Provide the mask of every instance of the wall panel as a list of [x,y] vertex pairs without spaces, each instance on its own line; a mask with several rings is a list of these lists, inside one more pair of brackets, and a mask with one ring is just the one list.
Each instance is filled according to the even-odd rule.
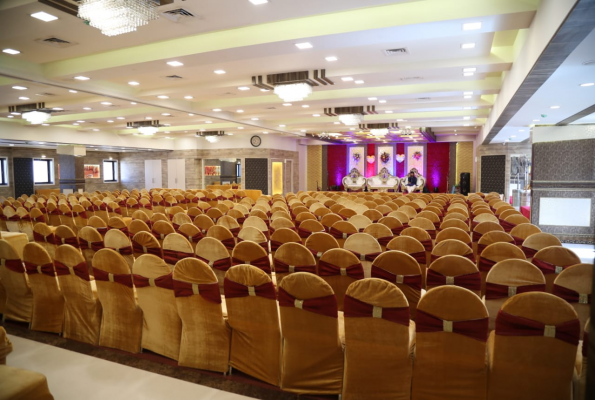
[[448,180],[449,176],[450,156],[450,143],[427,143],[427,168],[426,177],[427,181],[426,185],[429,191],[433,192],[435,187],[438,187],[438,192],[443,193],[447,192],[449,184]]
[[269,158],[246,158],[245,161],[245,176],[244,174],[245,189],[261,190],[263,194],[268,194],[269,172]]
[[307,172],[307,191],[315,191],[317,188],[317,184],[320,185],[322,178],[322,150],[323,146],[319,145],[312,145],[307,147],[307,159],[308,163]]

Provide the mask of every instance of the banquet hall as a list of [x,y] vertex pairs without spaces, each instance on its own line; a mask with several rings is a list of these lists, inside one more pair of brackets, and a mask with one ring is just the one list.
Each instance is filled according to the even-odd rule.
[[595,278],[595,0],[0,0],[0,399],[163,399],[189,397],[204,399],[429,400],[595,400],[594,308],[591,302]]

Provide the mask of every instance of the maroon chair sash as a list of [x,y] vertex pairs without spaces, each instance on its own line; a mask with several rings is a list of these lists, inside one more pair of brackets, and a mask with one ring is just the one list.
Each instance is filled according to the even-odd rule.
[[275,273],[284,273],[303,272],[307,272],[315,274],[316,272],[316,265],[291,265],[287,263],[276,258],[274,258],[273,263],[275,267]]
[[485,249],[488,245],[483,244],[479,244],[478,242],[477,247],[477,254],[480,255]]
[[271,273],[271,266],[270,261],[268,255],[251,261],[246,261],[238,259],[239,258],[232,257],[232,265],[236,265],[245,264],[257,267],[265,272],[270,275]]
[[0,265],[4,266],[8,269],[14,272],[20,273],[24,273],[25,272],[25,268],[21,259],[0,259]]
[[94,267],[93,270],[94,277],[96,281],[100,281],[113,282],[121,284],[130,288],[133,288],[133,282],[131,274],[115,274],[109,273],[103,270]]
[[286,243],[274,240],[270,240],[271,246],[271,251],[275,251],[284,244]]
[[431,239],[436,239],[436,230],[427,230],[425,231],[429,234]]
[[79,244],[78,239],[75,235],[75,237],[62,238],[56,235],[55,236],[55,243],[56,245],[67,244],[72,246],[76,248],[79,248]]
[[478,242],[481,238],[483,235],[483,234],[476,231],[473,231],[472,234],[472,238],[473,242]]
[[166,263],[174,265],[179,261],[186,258],[196,258],[194,253],[189,253],[178,251],[166,249],[163,249],[163,259],[164,259]]
[[189,297],[195,295],[199,295],[209,302],[217,304],[222,304],[220,293],[219,284],[215,282],[210,284],[195,284],[187,282],[177,280],[173,279],[174,293],[175,297]]
[[86,211],[81,211],[83,212],[74,212],[72,213],[73,217],[79,217],[83,219],[88,219]]
[[420,241],[426,251],[430,251],[431,252],[433,248],[433,243],[431,239],[427,239],[429,240],[422,240]]
[[518,246],[522,246],[523,243],[525,239],[520,238],[513,235],[512,236],[514,240],[514,244]]
[[346,239],[350,236],[354,234],[355,233],[345,233],[333,227],[332,226],[329,230],[329,234],[338,239]]
[[103,241],[95,242],[91,242],[84,240],[79,241],[80,247],[81,250],[91,249],[95,251],[98,251],[104,248],[105,248],[104,243]]
[[106,247],[108,248],[115,251],[121,255],[125,256],[126,255],[132,255],[133,253],[133,247],[131,246],[125,246],[127,247],[116,248],[110,247]]
[[372,264],[371,271],[371,277],[376,278],[382,279],[394,283],[403,284],[408,286],[417,291],[421,291],[422,287],[422,275],[402,275],[394,274],[386,270]]
[[92,204],[90,206],[86,207],[85,208],[86,211],[93,212],[98,211],[99,209],[96,205]]
[[570,320],[555,326],[547,326],[543,323],[530,319],[509,314],[500,310],[497,315],[495,333],[501,336],[544,336],[558,339],[573,345],[577,346],[579,342],[580,332],[580,323],[578,319]]
[[529,248],[523,245],[521,245],[521,249],[522,249],[524,253],[527,258],[532,258],[539,251],[531,248]]
[[347,295],[344,295],[344,316],[351,318],[378,318],[409,327],[410,319],[410,312],[409,307],[377,307]]
[[279,306],[284,307],[293,307],[314,313],[334,318],[338,318],[337,304],[336,295],[332,295],[309,299],[302,300],[295,297],[280,287],[278,292]]
[[258,286],[248,286],[238,283],[227,278],[224,278],[224,289],[225,297],[228,298],[255,297],[253,296],[261,297],[272,300],[276,300],[276,295],[275,288],[272,282],[268,282]]
[[140,207],[148,210],[152,210],[153,208],[152,204],[143,204],[145,205],[140,204]]
[[37,242],[44,242],[52,244],[56,244],[56,242],[55,235],[52,233],[47,236],[43,236],[43,235],[39,233],[34,231],[33,233],[34,241]]
[[517,225],[500,219],[499,220],[500,225],[504,228],[505,232],[509,232]]
[[110,228],[108,227],[97,227],[95,228],[103,237],[106,234],[109,229],[110,231]]
[[[461,256],[469,259],[473,262],[475,263],[476,262],[474,254],[472,252]],[[434,255],[436,254],[431,254],[431,262],[435,261],[444,256]]]
[[399,236],[405,227],[403,226],[399,226],[401,227],[396,227],[391,229],[391,233],[392,232],[394,236]]
[[152,205],[155,206],[165,206],[165,201],[163,200],[161,201],[152,201]]
[[137,288],[150,287],[148,286],[158,287],[171,290],[174,290],[173,281],[173,276],[171,272],[170,274],[164,275],[157,278],[148,278],[137,274],[133,274],[133,282],[135,287]]
[[426,257],[426,252],[424,251],[420,251],[422,252],[418,252],[409,254],[411,256],[420,264],[426,264],[427,260]]
[[321,258],[324,253],[325,252],[320,252],[316,250],[309,248],[307,249],[313,254],[315,258]]
[[239,223],[237,224],[243,225],[245,221],[246,217],[240,217],[235,220]]
[[451,277],[447,276],[428,268],[427,273],[427,285],[431,286],[454,285],[462,287],[467,289],[476,291],[481,290],[481,277],[479,272],[478,272]]
[[204,238],[204,235],[200,231],[195,234],[196,235],[191,236],[187,236],[183,234],[182,235],[186,237],[191,243],[197,243]]
[[105,211],[109,211],[108,210],[107,204],[102,202],[100,206],[99,205],[99,210]]
[[229,250],[233,250],[236,244],[236,241],[234,237],[230,238],[229,238],[221,240],[221,243]]
[[25,270],[28,275],[37,273],[53,277],[55,277],[55,273],[53,263],[48,263],[43,265],[39,265],[26,261],[24,262]]
[[541,270],[544,275],[551,274],[558,274],[562,272],[567,266],[557,266],[548,262],[539,259],[533,258],[531,263]]
[[80,278],[86,281],[90,281],[88,266],[86,262],[84,261],[70,268],[66,265],[58,261],[54,261],[54,265],[55,271],[57,276],[68,275],[75,275]]
[[389,242],[395,238],[395,236],[389,236],[385,237],[377,238],[378,243],[382,246],[387,246]]
[[478,267],[480,271],[489,272],[493,266],[498,262],[491,260],[490,260],[482,256],[479,257]]
[[554,283],[552,294],[553,294],[565,300],[570,303],[591,304],[591,294],[584,293],[584,294],[579,293],[574,290],[555,284]]
[[209,265],[211,268],[216,269],[222,271],[227,271],[232,265],[231,259],[228,257],[221,259],[213,261],[210,261],[197,255],[196,258],[197,258],[202,261]]
[[383,254],[381,252],[375,253],[361,254],[357,252],[349,250],[361,261],[373,261],[381,254]]
[[319,262],[319,276],[348,276],[352,278],[357,280],[364,279],[364,272],[362,264],[360,263],[349,266],[345,268],[341,268],[335,265],[325,261],[321,260]]
[[59,211],[59,215],[71,218],[73,217],[73,215],[72,211],[68,211],[64,212],[60,210]]
[[159,247],[146,247],[141,245],[137,242],[133,240],[132,243],[133,252],[138,253],[148,254],[152,254],[159,257],[159,258],[163,258],[162,249]]
[[241,227],[234,227],[236,228],[231,228],[229,229],[231,233],[232,233],[234,237],[237,237],[241,229]]
[[486,287],[485,300],[491,300],[504,298],[511,297],[517,294],[529,292],[546,292],[546,285],[544,284],[527,285],[519,286],[509,286],[487,282],[486,283]]
[[418,308],[416,312],[416,332],[447,332],[459,334],[482,342],[487,342],[489,326],[489,317],[472,320],[454,321],[447,321],[423,311]]
[[32,218],[31,220],[36,223],[45,223],[47,222],[45,216],[43,215],[41,215],[35,218]]

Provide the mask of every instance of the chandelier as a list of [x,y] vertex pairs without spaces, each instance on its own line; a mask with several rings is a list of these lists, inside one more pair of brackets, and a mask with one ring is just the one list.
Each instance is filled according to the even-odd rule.
[[318,137],[322,139],[329,139],[330,137],[329,133],[325,132],[321,132],[323,133],[318,134]]
[[389,131],[388,130],[387,128],[383,128],[379,129],[371,129],[370,131],[371,135],[376,136],[383,136],[387,135]]
[[151,0],[83,0],[79,6],[78,17],[86,21],[92,26],[101,30],[104,35],[110,36],[114,36],[130,32],[136,31],[137,27],[145,25],[150,21],[158,19],[157,4]]
[[339,115],[339,121],[345,125],[349,125],[353,126],[358,125],[362,123],[364,119],[363,115],[357,114],[341,114],[343,115]]
[[142,126],[138,127],[138,132],[146,136],[151,136],[158,132],[158,127],[152,126]]
[[51,114],[46,112],[36,111],[32,111],[28,112],[24,112],[22,115],[22,119],[23,118],[33,125],[38,125],[46,122],[51,116]]
[[210,143],[215,143],[219,141],[219,137],[217,136],[205,136],[205,139]]
[[278,85],[274,87],[274,93],[282,99],[283,101],[288,102],[302,101],[312,93],[312,86],[306,83],[296,83],[292,84],[284,84]]

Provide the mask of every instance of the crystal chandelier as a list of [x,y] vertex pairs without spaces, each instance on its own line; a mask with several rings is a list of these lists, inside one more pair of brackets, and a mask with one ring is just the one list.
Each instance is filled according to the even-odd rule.
[[210,143],[215,143],[219,141],[219,137],[217,136],[205,136],[205,139]]
[[325,132],[321,132],[323,133],[318,134],[318,137],[322,139],[329,139],[330,137],[329,133]]
[[275,94],[280,97],[283,101],[287,102],[302,101],[312,93],[312,88],[309,84],[305,83],[296,83],[294,84],[283,84],[275,86],[274,91]]
[[101,30],[104,35],[110,36],[114,36],[134,31],[140,26],[146,25],[149,21],[158,19],[157,4],[151,0],[83,0],[79,6],[78,17],[89,22],[90,25]]
[[361,124],[363,121],[363,115],[355,114],[342,114],[344,115],[339,115],[339,120],[345,125],[351,125],[353,126]]
[[47,121],[51,116],[51,114],[49,113],[37,111],[31,111],[29,112],[25,112],[22,114],[22,118],[23,118],[33,125],[38,125],[43,123]]
[[137,128],[140,134],[147,136],[151,136],[158,132],[158,127],[152,126],[141,126]]
[[388,129],[386,128],[382,128],[380,129],[371,129],[370,131],[371,135],[376,136],[384,136],[388,134]]

